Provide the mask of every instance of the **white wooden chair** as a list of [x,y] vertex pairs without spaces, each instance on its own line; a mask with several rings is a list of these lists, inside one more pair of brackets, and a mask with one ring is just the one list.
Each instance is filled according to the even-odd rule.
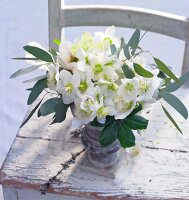
[[121,6],[94,5],[86,6],[80,5],[82,6],[65,6],[61,9],[61,0],[49,0],[49,43],[52,48],[56,48],[56,46],[53,42],[54,38],[61,38],[61,32],[62,28],[66,27],[85,26],[109,26],[114,25],[117,27],[121,27],[145,30],[147,30],[151,27],[149,31],[172,37],[186,42],[183,60],[182,73],[184,73],[189,70],[189,21],[187,17],[180,16],[162,12],[152,10]]
[[[42,183],[46,182],[48,178],[54,176],[61,167],[60,164],[70,158],[70,153],[76,152],[83,148],[79,138],[72,138],[70,135],[70,125],[71,119],[70,115],[62,124],[48,126],[52,116],[40,118],[35,114],[29,122],[23,127],[19,131],[0,172],[0,181],[3,186],[4,196],[5,200],[69,200],[76,200],[99,199],[103,200],[130,199],[188,199],[189,195],[189,173],[188,169],[189,163],[189,136],[186,134],[182,136],[178,135],[175,128],[168,124],[166,117],[161,115],[159,107],[155,107],[148,117],[152,119],[147,130],[143,135],[142,140],[141,154],[132,162],[126,163],[115,182],[107,178],[91,174],[80,169],[79,164],[81,157],[75,165],[65,171],[58,177],[59,181],[50,188],[49,193],[45,196],[41,196],[38,190]],[[54,38],[61,38],[61,28],[73,26],[108,26],[113,24],[118,27],[138,28],[144,30],[153,24],[150,31],[156,32],[182,40],[186,42],[182,71],[185,72],[189,69],[189,49],[188,45],[189,27],[188,18],[150,10],[136,8],[116,6],[65,6],[61,10],[61,0],[49,0],[49,42],[51,48],[56,48],[53,42]],[[184,122],[178,117],[179,123],[182,123],[183,133],[189,129],[189,122]],[[184,99],[188,106],[188,99]],[[130,156],[127,152],[125,156]]]

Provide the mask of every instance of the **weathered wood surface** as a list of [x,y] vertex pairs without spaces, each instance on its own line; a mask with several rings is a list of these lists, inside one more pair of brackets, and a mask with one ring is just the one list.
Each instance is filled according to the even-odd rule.
[[57,39],[61,39],[61,23],[60,19],[62,18],[61,15],[61,0],[57,0],[55,1],[50,0],[48,2],[48,14],[49,30],[49,45],[51,48],[58,49],[58,46],[54,43],[54,39],[57,38]]
[[123,6],[107,5],[79,5],[75,6],[71,5],[72,6],[66,6],[62,9],[61,22],[61,27],[82,26],[109,26],[114,25],[118,27],[123,27],[146,30],[150,29],[149,31],[158,33],[169,36],[186,41],[187,41],[188,37],[188,18],[186,17],[171,14],[158,11],[132,7]]
[[[49,192],[58,195],[69,195],[83,198],[110,199],[146,199],[189,199],[189,124],[189,120],[185,121],[174,112],[172,112],[184,132],[181,136],[166,118],[160,109],[160,105],[155,105],[150,114],[146,114],[147,117],[154,119],[150,122],[148,130],[142,133],[142,136],[137,136],[138,144],[136,147],[126,150],[122,165],[116,179],[112,180],[83,171],[80,167],[80,163],[82,159],[83,155],[80,156],[76,164],[59,176],[59,182],[52,187]],[[39,190],[40,186],[62,168],[60,164],[69,159],[71,154],[83,148],[79,138],[70,136],[71,127],[70,129],[71,116],[64,123],[50,126],[46,123],[50,122],[50,117],[38,119],[35,115],[30,122],[21,128],[14,142],[1,171],[1,183],[7,187],[15,187],[18,189],[30,189]],[[188,108],[189,105],[189,95],[181,96]],[[37,190],[34,195],[39,195]],[[24,200],[31,200],[29,197]]]
[[[89,200],[92,198],[88,198],[72,196],[64,195],[65,196],[60,195],[56,195],[49,193],[44,196],[41,195],[38,191],[29,189],[18,189],[10,187],[3,187],[4,194],[5,200]],[[94,198],[93,200],[95,200]]]
[[[162,150],[142,148],[139,156],[134,160],[129,160],[129,154],[126,154],[125,166],[124,164],[116,180],[114,181],[85,172],[80,169],[78,164],[63,173],[59,178],[59,183],[55,184],[50,191],[51,192],[59,194],[89,197],[93,196],[99,199],[116,199],[116,196],[123,199],[127,196],[132,196],[134,200],[136,198],[166,199],[179,198],[188,199],[189,195],[188,169],[189,157],[189,153],[173,152]],[[39,189],[40,185],[45,182],[48,178],[52,176],[61,168],[60,163],[66,161],[70,156],[70,152],[74,152],[81,148],[80,144],[72,143],[65,143],[35,139],[29,139],[17,138],[11,150],[11,158],[9,157],[2,173],[3,184],[19,188]],[[37,151],[34,153],[33,148]]]

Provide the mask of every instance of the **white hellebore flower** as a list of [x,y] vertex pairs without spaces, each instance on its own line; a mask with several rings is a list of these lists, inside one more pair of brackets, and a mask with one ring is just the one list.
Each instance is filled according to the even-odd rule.
[[93,97],[94,100],[98,102],[100,102],[100,97],[104,95],[104,93],[103,88],[97,85],[96,85],[91,88],[90,89],[88,92],[88,95],[92,97]]
[[136,104],[136,98],[130,99],[132,98],[128,98],[128,99],[122,96],[117,96],[115,100],[114,99],[117,111],[117,113],[115,115],[115,119],[123,119],[127,117],[132,111],[135,108]]
[[76,94],[76,89],[79,85],[80,81],[80,77],[79,74],[74,74],[72,75],[69,71],[63,70],[62,70],[59,75],[60,79],[57,86],[57,91],[62,94],[63,101],[65,104],[69,104],[73,102],[75,100]]
[[59,68],[56,66],[52,64],[48,67],[47,80],[47,85],[50,90],[56,90],[57,85],[59,80]]
[[101,52],[96,55],[89,55],[90,64],[92,68],[91,69],[93,76],[92,78],[96,81],[101,78],[105,80],[111,81],[115,81],[119,78],[113,66],[113,63],[107,52]]
[[132,111],[135,108],[136,104],[137,95],[138,87],[138,80],[135,78],[131,79],[122,79],[122,83],[118,91],[118,96],[116,96],[114,101],[116,106],[117,112],[115,116],[115,119],[123,119],[127,117]]
[[122,84],[120,86],[118,91],[118,95],[123,96],[127,98],[135,98],[137,97],[137,93],[139,85],[138,79],[134,77],[133,79],[126,79],[128,78],[121,79]]
[[84,72],[89,70],[90,66],[89,58],[86,52],[81,48],[79,48],[76,54],[76,56],[79,60],[77,63],[77,67],[79,70]]
[[96,114],[97,119],[99,123],[104,124],[106,120],[106,118],[109,114],[109,116],[113,116],[115,113],[115,109],[111,107],[105,106],[104,105],[103,100],[103,96],[100,97],[100,102],[98,102],[96,101],[93,106],[93,110]]
[[65,69],[72,72],[72,71],[76,71],[77,67],[76,69],[76,61],[74,56],[71,51],[71,49],[72,43],[67,41],[62,41],[59,46],[59,50],[60,54],[59,53],[60,62],[64,69]]
[[98,42],[101,42],[101,47],[102,45],[103,50],[107,50],[109,48],[110,44],[115,44],[113,45],[119,46],[120,42],[120,39],[116,37],[115,36],[116,29],[115,26],[111,26],[106,28],[105,33],[101,32],[96,32],[95,35],[96,37],[94,38],[96,43],[98,44]]
[[74,118],[72,121],[72,126],[76,128],[78,128],[80,125],[89,123],[89,122],[94,120],[95,116],[95,114],[92,109],[94,102],[95,102],[94,98],[88,95],[84,95],[80,98],[82,99],[78,99],[75,101]]
[[116,83],[109,81],[107,81],[103,79],[99,79],[98,83],[99,89],[103,94],[104,98],[105,96],[105,100],[108,98],[113,98],[116,94],[117,96],[117,92],[119,87]]
[[79,71],[74,74],[78,74],[80,78],[78,87],[76,88],[77,90],[77,95],[80,96],[85,94],[89,91],[90,91],[94,84],[91,80],[91,75],[89,71],[84,73],[85,72],[81,72]]
[[161,79],[157,77],[157,74],[160,72],[158,71],[160,70],[156,69],[152,71],[151,71],[154,75],[154,77],[152,78],[147,78],[139,76],[138,75],[139,81],[139,87],[137,101],[147,101],[151,99],[152,97],[153,99],[154,94],[156,94],[159,87],[161,83]]

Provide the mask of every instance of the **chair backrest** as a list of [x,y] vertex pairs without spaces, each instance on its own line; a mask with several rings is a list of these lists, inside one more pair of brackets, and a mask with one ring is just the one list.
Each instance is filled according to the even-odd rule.
[[83,26],[107,26],[114,25],[118,27],[133,28],[135,29],[148,30],[150,26],[150,32],[160,33],[160,34],[168,36],[185,41],[185,48],[182,69],[182,74],[189,70],[189,21],[187,17],[180,16],[162,12],[146,9],[122,6],[93,5],[87,6],[82,5],[80,6],[61,6],[61,0],[49,0],[49,44],[51,48],[56,48],[53,42],[54,38],[61,38],[61,32],[62,28],[66,27]]

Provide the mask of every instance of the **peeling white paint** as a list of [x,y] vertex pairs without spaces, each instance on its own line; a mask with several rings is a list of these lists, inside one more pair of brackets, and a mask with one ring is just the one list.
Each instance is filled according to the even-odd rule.
[[[143,132],[141,136],[137,136],[138,145],[136,147],[126,150],[121,167],[115,180],[113,180],[86,172],[80,169],[81,155],[76,164],[65,171],[59,177],[59,183],[53,185],[54,191],[60,193],[64,188],[69,188],[70,193],[80,193],[84,192],[87,196],[92,193],[97,193],[100,198],[114,196],[121,197],[119,196],[130,195],[136,197],[151,198],[153,199],[158,198],[162,199],[173,198],[179,198],[188,199],[189,195],[189,141],[189,133],[182,136],[177,134],[175,128],[170,127],[169,123],[165,116],[160,110],[159,103],[153,109],[151,113],[146,116],[153,119],[147,131]],[[31,121],[23,127],[20,131],[3,166],[3,173],[5,173],[4,181],[10,181],[14,180],[22,182],[22,189],[27,183],[37,185],[44,183],[47,179],[56,174],[61,168],[60,164],[69,159],[72,153],[81,150],[83,147],[79,138],[70,138],[70,119],[66,120],[64,124],[52,125],[51,128],[44,131],[42,124],[48,123],[50,117],[38,119],[35,115]],[[184,131],[189,129],[189,123],[176,116],[180,123]],[[188,95],[182,99],[188,106]],[[20,186],[13,185],[15,188]]]

